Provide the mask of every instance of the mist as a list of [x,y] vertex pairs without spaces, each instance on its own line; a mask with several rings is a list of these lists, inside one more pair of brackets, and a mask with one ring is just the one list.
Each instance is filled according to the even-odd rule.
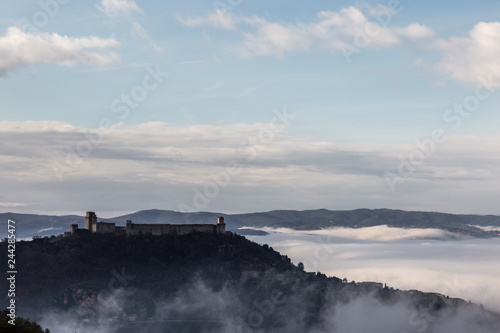
[[445,231],[426,229],[407,229],[373,227],[356,229],[340,228],[302,232],[283,229],[266,229],[269,234],[265,236],[246,236],[250,239],[261,244],[268,244],[280,252],[289,256],[295,264],[303,262],[307,271],[319,271],[328,275],[355,281],[373,281],[385,283],[389,286],[405,290],[415,289],[428,292],[436,292],[453,297],[460,298],[484,305],[488,309],[500,312],[500,260],[498,256],[500,252],[500,239],[464,239]]
[[[491,333],[499,331],[496,327],[488,326],[489,315],[480,311],[478,307],[465,305],[454,311],[445,311],[436,316],[426,309],[417,309],[404,299],[392,303],[384,302],[370,294],[359,295],[348,288],[340,292],[333,290],[322,290],[318,283],[304,284],[293,274],[270,272],[259,276],[248,272],[236,285],[228,283],[219,290],[212,289],[205,281],[195,278],[171,297],[157,302],[154,315],[146,321],[141,321],[127,327],[112,323],[112,319],[122,316],[126,308],[132,306],[142,291],[134,288],[123,288],[110,293],[100,294],[91,301],[66,311],[47,311],[43,314],[42,325],[54,332],[149,332],[153,333],[170,331],[185,332],[242,333],[247,332],[272,332],[351,333],[367,332],[402,333],[423,332],[434,333]],[[89,312],[97,313],[96,324],[87,324],[81,321],[81,316],[86,316]],[[315,308],[315,300],[320,294],[325,304],[319,308]],[[162,327],[157,326],[159,322],[163,323]]]
[[311,282],[293,272],[268,271],[264,273],[245,272],[239,280],[227,281],[223,286],[214,286],[211,281],[194,275],[174,294],[159,300],[137,285],[91,295],[78,305],[66,310],[45,309],[38,322],[53,332],[108,332],[117,333],[140,332],[190,332],[223,333],[266,332],[356,333],[363,332],[406,333],[489,333],[498,332],[498,321],[493,321],[491,313],[483,311],[481,306],[467,303],[437,312],[432,304],[427,307],[417,307],[406,297],[387,300],[380,299],[375,291],[361,293],[353,282],[369,281],[386,283],[388,288],[434,292],[484,305],[484,309],[500,312],[500,267],[497,255],[500,249],[500,239],[465,239],[445,231],[430,229],[402,229],[379,226],[359,229],[338,228],[312,231],[263,228],[269,233],[265,236],[246,236],[251,240],[271,246],[297,263],[303,261],[306,271],[323,273],[347,280],[340,288],[325,287],[320,280]]

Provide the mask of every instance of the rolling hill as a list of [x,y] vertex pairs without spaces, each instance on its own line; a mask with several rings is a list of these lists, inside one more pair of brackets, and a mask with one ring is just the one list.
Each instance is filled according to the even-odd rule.
[[[499,236],[499,232],[482,230],[476,226],[485,226],[500,227],[500,216],[492,215],[461,215],[432,212],[424,212],[383,209],[360,209],[344,211],[333,211],[324,209],[299,211],[291,210],[278,210],[267,212],[240,214],[228,214],[209,212],[183,213],[174,211],[151,209],[112,218],[99,218],[99,221],[114,222],[118,225],[125,225],[125,220],[131,220],[135,223],[164,223],[179,224],[202,223],[215,223],[218,216],[225,216],[228,230],[237,231],[241,234],[250,231],[237,230],[242,227],[260,228],[265,227],[277,228],[282,227],[300,230],[314,230],[323,228],[340,227],[357,228],[384,225],[401,228],[435,228],[449,231],[463,236],[483,238]],[[5,238],[7,218],[17,222],[17,238],[30,238],[34,236],[44,236],[57,235],[69,230],[70,224],[78,224],[81,229],[86,225],[84,216],[69,215],[65,216],[54,216],[8,213],[0,213],[0,238]]]

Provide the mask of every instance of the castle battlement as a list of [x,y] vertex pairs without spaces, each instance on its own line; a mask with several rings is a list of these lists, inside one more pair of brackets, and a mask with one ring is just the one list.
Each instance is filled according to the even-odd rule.
[[86,220],[85,229],[78,229],[78,225],[75,224],[71,225],[71,231],[64,234],[66,236],[74,235],[80,232],[80,230],[91,233],[108,234],[124,234],[128,236],[133,235],[147,234],[156,235],[168,235],[172,234],[183,235],[195,232],[223,234],[226,233],[224,219],[222,216],[218,218],[217,224],[138,224],[134,223],[130,220],[126,220],[126,227],[118,226],[114,223],[102,222],[97,222],[97,217],[95,212],[88,211],[86,214]]

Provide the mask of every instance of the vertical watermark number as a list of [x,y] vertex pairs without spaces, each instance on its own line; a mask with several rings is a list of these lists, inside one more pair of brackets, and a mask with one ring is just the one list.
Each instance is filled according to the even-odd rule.
[[9,304],[7,308],[8,312],[8,317],[11,319],[7,322],[12,325],[15,325],[16,311],[15,303],[16,301],[15,297],[16,285],[16,276],[17,272],[16,268],[15,253],[16,240],[15,231],[15,221],[9,219],[8,222],[8,268],[7,273],[9,284],[9,289],[7,295],[9,300]]

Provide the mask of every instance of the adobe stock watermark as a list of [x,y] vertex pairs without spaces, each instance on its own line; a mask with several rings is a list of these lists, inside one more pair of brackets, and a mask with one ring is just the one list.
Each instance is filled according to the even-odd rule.
[[[122,267],[121,274],[114,269],[111,270],[112,277],[110,279],[107,285],[107,289],[108,295],[113,295],[114,293],[123,288],[128,287],[129,281],[133,281],[137,276],[127,274],[125,267]],[[106,304],[106,300],[105,298],[107,295],[103,295],[103,292],[99,292],[97,295],[97,301],[101,304]],[[81,308],[83,304],[95,304],[95,300],[89,295],[80,305]],[[81,309],[85,312],[89,310]]]
[[55,18],[59,13],[62,7],[70,2],[70,0],[45,0],[38,1],[39,10],[36,11],[29,17],[24,16],[18,24],[16,25],[19,29],[10,30],[10,33],[14,33],[14,38],[9,38],[10,44],[12,48],[15,52],[19,52],[19,46],[40,33],[42,28],[48,25],[51,19]]
[[24,16],[22,20],[21,28],[25,33],[32,34],[36,34],[40,33],[40,30],[46,26],[50,21],[52,19],[58,15],[62,7],[68,4],[71,0],[41,0],[37,2],[41,10],[35,12],[30,18]]
[[352,44],[350,43],[341,42],[339,46],[348,64],[352,62],[351,58],[353,54],[358,54],[372,43],[373,39],[380,35],[381,31],[381,28],[386,27],[390,24],[394,15],[398,14],[404,9],[399,0],[392,0],[384,7],[378,8],[368,14],[378,23],[378,25],[369,21],[366,22],[363,27],[355,27],[356,32],[353,38]]
[[[102,118],[99,122],[99,128],[89,133],[84,133],[85,138],[81,140],[74,146],[67,145],[64,147],[65,153],[61,156],[54,156],[52,160],[51,166],[59,181],[63,181],[63,177],[66,173],[71,172],[81,164],[85,158],[89,157],[97,146],[103,143],[104,134],[112,132],[113,119],[108,118]],[[169,74],[168,72],[162,72],[158,64],[156,67],[146,66],[145,70],[148,73],[143,76],[141,83],[131,88],[129,92],[123,93],[112,101],[110,105],[111,112],[119,118],[114,120],[117,123],[126,119],[130,116],[131,110],[136,109],[148,96],[152,91],[158,88]]]
[[269,122],[267,127],[263,128],[255,135],[247,137],[237,148],[237,152],[246,156],[243,160],[237,159],[233,159],[228,162],[224,168],[216,172],[209,174],[211,180],[207,182],[201,187],[194,187],[193,190],[194,195],[190,204],[181,203],[178,207],[180,212],[190,212],[199,211],[206,208],[210,203],[210,201],[218,197],[222,189],[224,189],[230,184],[232,177],[236,176],[240,174],[244,165],[253,162],[257,156],[259,152],[263,150],[275,140],[276,135],[284,131],[289,125],[291,120],[295,119],[296,115],[288,113],[285,106],[281,111],[277,110],[273,110],[274,115]]
[[416,147],[406,156],[400,158],[400,162],[397,168],[397,172],[385,172],[384,178],[390,191],[395,192],[397,184],[403,182],[414,175],[418,168],[422,166],[430,156],[434,155],[438,145],[447,141],[449,132],[458,130],[462,126],[463,122],[471,116],[480,107],[481,103],[489,99],[496,90],[494,87],[500,86],[500,82],[494,82],[491,73],[487,80],[481,76],[480,83],[475,88],[474,93],[464,98],[460,103],[456,103],[452,106],[444,111],[442,118],[447,126],[434,128],[431,132],[431,136],[423,140],[415,140]]

